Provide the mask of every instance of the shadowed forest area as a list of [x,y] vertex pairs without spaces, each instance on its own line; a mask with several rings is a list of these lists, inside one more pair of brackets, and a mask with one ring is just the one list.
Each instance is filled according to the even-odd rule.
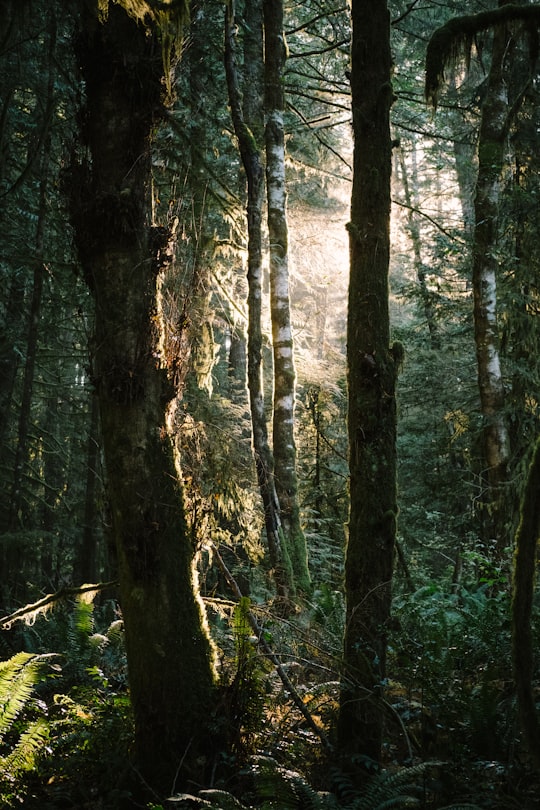
[[540,805],[540,601],[535,589],[540,518],[540,204],[540,7],[532,3],[376,0],[2,0],[0,37],[0,808],[107,810],[186,808],[289,810],[536,810]]

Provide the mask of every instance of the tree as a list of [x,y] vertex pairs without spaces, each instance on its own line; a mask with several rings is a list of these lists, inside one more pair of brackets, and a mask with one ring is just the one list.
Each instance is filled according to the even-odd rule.
[[531,623],[536,562],[537,545],[540,535],[540,440],[538,440],[533,454],[522,502],[520,523],[516,532],[512,596],[512,656],[520,719],[527,743],[537,768],[540,767],[540,726],[532,684],[534,675]]
[[294,587],[307,594],[311,590],[305,537],[301,529],[296,465],[295,420],[295,372],[289,288],[289,255],[286,198],[283,69],[286,53],[283,29],[283,0],[267,0],[263,3],[264,13],[265,74],[265,116],[266,174],[270,263],[270,300],[274,370],[273,427],[273,447],[276,487],[284,538],[291,563]]
[[391,588],[396,527],[396,426],[395,381],[399,347],[390,348],[388,294],[391,152],[389,114],[392,101],[390,35],[389,13],[384,0],[352,0],[351,84],[354,143],[353,183],[349,229],[350,251],[350,273],[347,336],[349,403],[348,419],[350,486],[350,508],[345,568],[346,622],[338,729],[339,747],[348,758],[363,756],[376,762],[380,760],[384,711],[381,699],[386,669],[386,638],[391,606]]
[[73,57],[67,30],[70,24],[69,15],[63,17],[56,2],[46,5],[36,3],[6,4],[6,27],[0,43],[2,112],[1,119],[1,214],[2,334],[0,387],[2,476],[0,516],[4,570],[2,589],[7,605],[30,597],[37,590],[72,576],[73,548],[79,534],[83,502],[82,485],[84,456],[77,451],[85,439],[88,390],[84,373],[85,351],[85,320],[80,313],[89,303],[88,292],[75,272],[70,230],[65,227],[66,208],[61,179],[62,166],[72,133],[74,85],[72,81]]
[[[196,587],[194,568],[195,551],[186,528],[182,490],[168,426],[170,404],[176,394],[161,352],[158,292],[174,253],[174,232],[151,223],[151,139],[163,110],[163,89],[169,79],[158,33],[164,46],[174,19],[142,2],[131,15],[118,3],[98,15],[98,4],[80,6],[79,59],[87,93],[81,134],[89,157],[73,167],[72,215],[82,268],[95,300],[95,332],[92,348],[92,372],[99,405],[113,537],[116,549],[121,604],[125,629],[131,701],[134,715],[136,765],[152,788],[169,792],[191,767],[211,748],[209,729],[215,684],[213,653]],[[182,355],[167,359],[170,371],[186,362]]]
[[[227,4],[226,17],[225,54],[229,98],[233,124],[246,177],[247,189],[248,261],[248,383],[255,463],[264,511],[267,542],[279,598],[289,599],[292,582],[291,566],[284,541],[279,502],[275,484],[273,455],[269,445],[262,374],[262,306],[263,284],[262,216],[264,197],[264,167],[261,144],[263,127],[261,100],[262,84],[262,6],[258,1],[246,5],[247,18],[246,51],[250,59],[251,81],[243,105],[235,52],[234,29],[235,24],[234,7],[231,1]],[[260,73],[255,73],[258,64]]]
[[480,403],[483,420],[482,431],[486,510],[484,542],[499,559],[505,547],[508,495],[508,467],[511,453],[510,436],[505,409],[505,387],[500,360],[497,281],[499,270],[497,246],[499,236],[500,194],[509,130],[522,102],[528,79],[511,100],[507,97],[508,73],[506,64],[511,50],[512,38],[507,26],[515,20],[523,21],[537,37],[536,27],[540,21],[540,7],[525,7],[502,3],[497,10],[452,19],[435,31],[430,40],[426,55],[426,97],[435,107],[443,77],[443,66],[451,64],[460,56],[468,58],[474,36],[481,31],[493,28],[490,70],[482,106],[478,142],[478,172],[475,190],[475,222],[472,251],[472,278],[474,302],[474,330]]

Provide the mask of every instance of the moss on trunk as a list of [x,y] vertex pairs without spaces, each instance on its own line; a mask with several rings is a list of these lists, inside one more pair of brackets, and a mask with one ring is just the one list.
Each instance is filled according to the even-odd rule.
[[149,218],[150,207],[151,137],[161,111],[163,61],[156,34],[133,21],[120,6],[112,5],[105,23],[84,16],[80,39],[80,59],[87,96],[83,133],[92,162],[80,168],[71,208],[83,270],[95,297],[96,321],[92,352],[92,372],[99,403],[113,535],[117,556],[121,603],[125,626],[130,692],[135,722],[135,756],[137,768],[151,788],[168,793],[177,779],[179,787],[188,776],[200,778],[205,756],[214,746],[210,731],[214,678],[213,654],[194,580],[193,567],[195,552],[186,529],[182,494],[167,426],[168,410],[174,391],[160,356],[158,286],[171,258],[171,235],[163,228],[153,228]]

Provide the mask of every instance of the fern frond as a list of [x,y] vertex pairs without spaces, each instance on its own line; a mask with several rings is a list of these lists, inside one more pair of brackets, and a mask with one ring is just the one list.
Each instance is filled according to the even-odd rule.
[[47,654],[40,655],[20,652],[7,661],[0,662],[0,741],[32,697],[33,690],[37,682],[42,678],[44,669],[55,655]]
[[77,633],[84,637],[88,636],[93,632],[94,626],[94,622],[93,611],[94,607],[93,602],[78,598],[76,602],[74,614],[74,627]]
[[426,772],[429,768],[441,764],[433,762],[426,762],[397,771],[393,773],[383,772],[371,778],[363,795],[352,802],[349,810],[392,810],[399,808],[418,807],[422,806],[423,782]]
[[326,810],[334,805],[327,803],[327,798],[330,794],[319,794],[309,785],[301,775],[296,772],[280,767],[275,761],[270,758],[261,757],[256,759],[253,772],[257,793],[264,801],[262,806],[264,810]]
[[482,810],[478,805],[469,803],[458,803],[457,804],[447,805],[439,810]]
[[36,756],[46,743],[49,737],[49,726],[45,719],[41,718],[29,726],[23,733],[19,740],[7,756],[0,758],[0,773],[7,775],[15,775],[21,771],[27,770],[32,770],[35,764]]
[[226,791],[216,789],[200,790],[198,795],[199,797],[209,803],[210,806],[216,810],[246,810],[246,806],[244,805],[230,793]]

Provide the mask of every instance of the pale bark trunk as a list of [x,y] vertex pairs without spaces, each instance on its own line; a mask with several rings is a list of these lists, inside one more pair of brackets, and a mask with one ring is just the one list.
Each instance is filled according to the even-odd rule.
[[107,21],[99,24],[90,12],[83,12],[79,57],[87,94],[83,133],[92,158],[91,166],[81,166],[73,190],[73,221],[83,269],[95,299],[96,323],[93,347],[93,379],[99,403],[113,536],[116,548],[121,605],[124,620],[130,691],[135,724],[135,764],[147,783],[156,791],[169,793],[189,778],[202,779],[205,755],[216,743],[209,730],[214,689],[213,653],[195,580],[194,561],[196,552],[186,526],[182,490],[169,431],[168,410],[176,391],[165,368],[181,375],[186,357],[163,357],[160,344],[159,287],[173,256],[172,234],[165,228],[151,227],[151,137],[161,110],[163,68],[156,34],[131,20],[120,6],[111,4]]
[[[346,624],[338,728],[339,747],[349,762],[365,757],[380,761],[384,710],[381,698],[386,671],[387,628],[390,612],[396,526],[396,441],[395,358],[389,347],[389,296],[388,289],[391,153],[389,114],[393,96],[391,83],[390,20],[385,0],[352,0],[351,84],[354,142],[354,171],[349,230],[350,244],[350,273],[347,338],[349,401],[348,423],[350,482],[350,509],[345,570],[346,602]],[[361,779],[361,770],[355,764],[351,778]]]
[[[424,314],[430,337],[431,346],[435,349],[440,347],[438,329],[432,295],[427,287],[425,266],[422,257],[422,243],[419,225],[415,212],[416,204],[412,197],[409,185],[408,172],[403,150],[399,148],[398,157],[405,204],[407,208],[407,225],[413,249],[414,266]],[[413,140],[413,150],[416,150],[416,145]],[[416,177],[413,176],[413,183],[416,183]]]
[[279,0],[264,0],[265,56],[265,95],[266,125],[265,130],[269,244],[270,248],[270,301],[272,328],[274,372],[273,425],[273,445],[276,485],[284,536],[292,566],[294,585],[306,594],[311,589],[306,543],[300,520],[296,466],[296,448],[294,432],[295,390],[295,374],[289,288],[289,264],[285,161],[283,69],[286,49],[283,31],[283,3]]
[[269,446],[262,379],[262,305],[263,283],[262,240],[262,215],[264,195],[264,170],[260,140],[262,135],[262,115],[261,94],[252,88],[262,89],[261,75],[254,73],[256,63],[262,66],[262,7],[259,0],[253,0],[245,10],[250,16],[246,31],[246,48],[250,51],[251,91],[244,99],[244,109],[242,109],[240,86],[235,57],[234,29],[235,25],[234,6],[231,0],[226,8],[226,66],[228,89],[232,118],[247,182],[248,268],[248,382],[253,438],[253,446],[257,475],[265,516],[265,524],[270,560],[274,573],[278,595],[283,599],[288,599],[290,588],[290,573],[287,558],[284,559],[283,534],[274,477],[274,460]]
[[493,37],[492,58],[486,94],[482,109],[478,148],[478,176],[476,185],[473,254],[474,329],[481,410],[483,421],[483,476],[486,486],[482,500],[487,508],[485,512],[484,543],[500,554],[505,546],[503,504],[510,451],[509,435],[504,412],[505,392],[499,354],[499,340],[497,314],[497,285],[498,263],[497,255],[499,198],[509,120],[509,110],[504,69],[504,61],[509,38],[504,26],[496,28]]

